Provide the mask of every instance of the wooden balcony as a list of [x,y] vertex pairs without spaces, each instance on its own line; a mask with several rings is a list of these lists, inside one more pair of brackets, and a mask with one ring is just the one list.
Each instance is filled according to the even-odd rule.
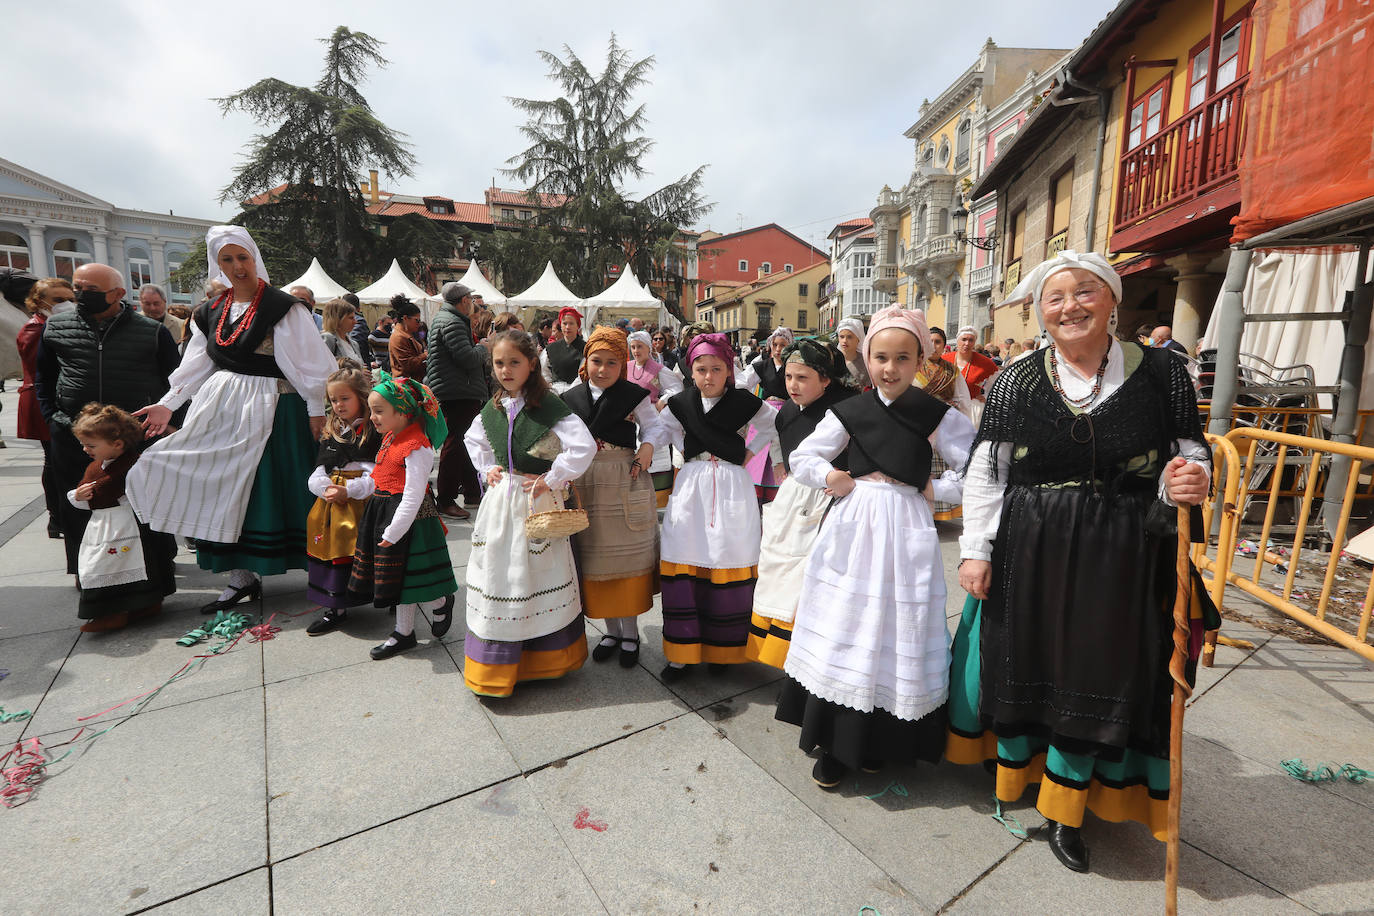
[[[1192,221],[1196,216],[1211,216],[1226,207],[1240,202],[1237,170],[1244,124],[1246,77],[1240,79],[1121,157],[1111,250],[1150,250],[1149,242]],[[1205,205],[1192,208],[1179,219],[1155,219],[1193,200]]]

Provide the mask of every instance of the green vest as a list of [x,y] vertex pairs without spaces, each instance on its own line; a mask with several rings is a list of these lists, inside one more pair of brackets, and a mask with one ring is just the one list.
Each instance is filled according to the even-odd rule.
[[542,474],[552,467],[552,459],[537,458],[529,454],[529,450],[550,431],[557,422],[571,414],[570,408],[551,391],[543,395],[539,407],[533,408],[527,403],[520,411],[511,428],[504,407],[497,407],[492,399],[486,402],[480,413],[484,431],[500,465],[508,469],[512,467],[508,447],[508,438],[514,454],[514,470],[529,474]]

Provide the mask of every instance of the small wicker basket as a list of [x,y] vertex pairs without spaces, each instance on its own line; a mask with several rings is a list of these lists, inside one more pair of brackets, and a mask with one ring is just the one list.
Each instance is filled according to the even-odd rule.
[[529,510],[525,523],[526,537],[531,540],[542,540],[569,536],[585,530],[589,524],[588,515],[584,509],[566,509],[561,491],[552,490],[537,497],[530,495],[529,500]]

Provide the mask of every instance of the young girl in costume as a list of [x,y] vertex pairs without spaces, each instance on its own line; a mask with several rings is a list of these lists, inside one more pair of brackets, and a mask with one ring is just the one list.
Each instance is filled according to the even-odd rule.
[[586,616],[606,621],[607,633],[592,651],[593,661],[606,661],[619,650],[619,664],[625,668],[635,667],[640,653],[637,616],[649,610],[658,591],[658,529],[655,499],[648,469],[656,452],[666,451],[666,436],[648,391],[624,378],[630,358],[623,331],[599,326],[586,340],[583,383],[566,391],[562,399],[586,423],[598,447],[590,469],[576,481],[578,504],[588,512],[589,528],[573,537]]
[[524,531],[531,500],[585,474],[596,456],[597,446],[583,421],[551,390],[540,369],[534,341],[525,332],[507,331],[493,337],[493,372],[502,391],[485,404],[463,439],[487,490],[475,520],[467,572],[464,681],[475,694],[497,697],[510,696],[519,681],[558,678],[581,667],[587,656],[585,627],[571,545],[565,537],[531,541]]
[[661,573],[664,651],[669,663],[661,673],[665,682],[672,683],[687,675],[687,666],[707,661],[715,672],[720,666],[745,662],[748,627],[757,575],[761,532],[753,481],[744,466],[753,455],[743,436],[752,425],[756,433],[752,446],[764,450],[775,441],[774,410],[751,393],[733,384],[734,352],[726,336],[715,332],[694,337],[686,354],[694,385],[669,399],[668,408],[660,414],[675,447],[682,449],[685,461],[675,483],[663,523]]
[[382,438],[368,418],[368,399],[372,385],[371,375],[355,364],[345,365],[326,379],[326,424],[315,468],[307,487],[318,497],[307,518],[308,599],[324,607],[324,614],[307,628],[307,635],[319,636],[338,628],[346,616],[348,584],[357,543],[358,525],[373,484],[365,478],[374,467]]
[[[684,388],[683,381],[678,374],[654,359],[652,339],[646,331],[635,331],[629,335],[629,348],[633,359],[627,368],[627,380],[646,389],[650,402],[656,410],[663,410],[669,398]],[[655,449],[652,464],[649,469],[656,495],[656,508],[665,508],[672,489],[673,479],[673,463],[671,449],[666,446]]]
[[[790,457],[797,447],[814,431],[829,409],[857,392],[843,383],[848,373],[842,353],[831,345],[805,338],[789,346],[783,354],[784,376],[790,400],[780,409],[775,422],[782,468],[777,498],[762,509],[762,541],[746,657],[781,669],[787,654],[804,568],[831,497],[822,489],[807,486],[791,475]],[[842,470],[847,469],[846,456],[842,453],[831,464]]]
[[176,542],[170,535],[156,533],[138,522],[125,497],[125,476],[138,458],[138,447],[143,439],[141,426],[133,416],[111,405],[90,404],[81,411],[71,430],[92,460],[78,486],[66,495],[73,506],[92,512],[78,552],[78,574],[81,591],[77,615],[88,622],[80,628],[84,633],[118,629],[132,620],[160,612],[164,597],[175,592],[174,565]]
[[[944,609],[945,591],[940,546],[929,503],[935,498],[958,503],[963,483],[959,472],[951,469],[933,481],[930,472],[931,453],[938,450],[950,468],[964,468],[975,433],[970,420],[912,384],[930,345],[923,313],[892,306],[875,314],[862,349],[874,390],[836,404],[790,457],[791,472],[801,484],[824,489],[838,499],[824,522],[805,569],[785,670],[789,677],[778,700],[777,719],[801,726],[800,745],[804,751],[821,750],[812,778],[826,789],[837,785],[849,768],[876,769],[886,762],[937,761],[944,747],[944,707],[948,693],[949,637]],[[832,464],[848,448],[848,472]]]
[[371,495],[358,526],[357,543],[346,598],[348,605],[369,604],[379,608],[395,608],[396,628],[386,641],[370,650],[373,660],[383,660],[417,645],[414,627],[417,610],[430,611],[432,636],[440,640],[452,624],[456,583],[442,525],[428,481],[434,462],[434,450],[448,435],[446,423],[432,392],[422,383],[379,371],[379,382],[367,397],[371,420],[382,438],[371,475],[360,478]]

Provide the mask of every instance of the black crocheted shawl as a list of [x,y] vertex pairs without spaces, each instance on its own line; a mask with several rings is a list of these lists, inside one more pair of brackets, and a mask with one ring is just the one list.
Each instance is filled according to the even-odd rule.
[[1177,453],[1176,439],[1204,440],[1194,388],[1183,361],[1167,350],[1144,348],[1130,341],[1122,343],[1128,373],[1122,386],[1087,412],[1076,411],[1053,389],[1046,360],[1049,349],[1043,349],[1004,368],[989,393],[974,447],[984,442],[1013,445],[1007,484],[1027,486],[1093,486],[1106,495],[1155,487],[1162,465]]

